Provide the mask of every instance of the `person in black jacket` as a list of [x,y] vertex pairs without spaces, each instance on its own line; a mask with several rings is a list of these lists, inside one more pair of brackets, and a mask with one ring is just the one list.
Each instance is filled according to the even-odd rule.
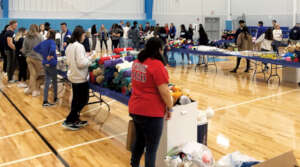
[[98,33],[97,35],[97,29],[95,24],[94,24],[91,29],[92,41],[92,50],[94,51],[96,47],[97,43],[97,37]]
[[199,27],[199,32],[198,30],[199,34],[199,44],[202,45],[208,45],[209,40],[207,34],[204,29],[202,24],[200,24]]
[[0,35],[0,50],[1,56],[3,60],[3,72],[6,73],[7,71],[7,57],[5,53],[5,34],[9,25],[6,25]]
[[236,32],[234,36],[234,40],[236,44],[237,43],[237,39],[239,35],[242,31],[242,30],[246,25],[244,20],[240,20],[239,23],[240,27],[236,30]]
[[[188,39],[189,38],[188,33],[186,30],[185,25],[183,24],[181,25],[180,38],[184,39]],[[187,55],[188,63],[189,64],[191,64],[189,53],[185,54]],[[182,64],[184,64],[184,53],[182,53]]]
[[159,38],[163,41],[164,47],[164,52],[163,54],[165,63],[168,64],[168,54],[167,56],[168,50],[168,33],[166,31],[165,27],[160,27],[158,33]]
[[187,39],[193,41],[193,37],[194,33],[193,25],[191,23],[189,26],[188,32]]
[[292,43],[293,44],[297,44],[295,43],[299,42],[300,38],[300,24],[296,24],[290,31],[289,36],[289,38]]
[[20,28],[19,28],[18,32],[15,38],[16,54],[18,65],[19,73],[18,78],[19,82],[18,87],[22,88],[26,88],[27,87],[26,83],[27,77],[27,69],[28,65],[27,64],[25,55],[21,52],[22,48],[23,48],[23,44],[26,32],[26,29],[22,27]]

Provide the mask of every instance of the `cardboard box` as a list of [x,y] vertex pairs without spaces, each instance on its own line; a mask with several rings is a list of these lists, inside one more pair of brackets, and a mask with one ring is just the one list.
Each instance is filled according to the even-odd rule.
[[292,151],[286,153],[276,157],[264,162],[254,166],[252,167],[299,167],[297,163],[296,159]]

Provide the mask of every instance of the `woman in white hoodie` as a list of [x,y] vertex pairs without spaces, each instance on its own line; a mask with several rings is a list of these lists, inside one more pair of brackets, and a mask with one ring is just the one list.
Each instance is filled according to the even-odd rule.
[[88,72],[88,68],[91,63],[91,57],[87,57],[84,46],[81,44],[85,38],[85,31],[81,26],[77,26],[74,31],[71,38],[71,44],[69,44],[66,50],[67,64],[69,68],[67,75],[69,80],[72,84],[73,100],[72,98],[71,110],[68,116],[63,124],[64,127],[73,130],[78,130],[82,127],[87,126],[87,121],[83,121],[79,120],[80,112],[87,103],[88,103],[89,99],[89,95]]

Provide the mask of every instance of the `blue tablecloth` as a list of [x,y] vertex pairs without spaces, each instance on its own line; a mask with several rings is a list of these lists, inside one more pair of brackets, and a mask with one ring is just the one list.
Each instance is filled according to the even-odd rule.
[[[126,105],[128,105],[129,99],[131,97],[127,96],[126,96],[118,92],[116,92],[106,88],[102,88],[101,86],[95,84],[89,83],[89,85],[90,89],[101,94],[102,95],[109,97],[118,101]],[[67,77],[67,73],[63,71],[59,70],[58,69],[58,74],[64,78],[64,79],[68,80]]]
[[274,59],[263,58],[255,56],[251,56],[235,55],[225,53],[216,51],[201,51],[189,49],[176,48],[172,48],[171,51],[171,52],[175,52],[188,53],[199,55],[217,56],[226,56],[226,57],[230,56],[244,58],[252,60],[259,61],[264,63],[268,63],[278,65],[283,65],[281,66],[287,67],[300,68],[300,63],[296,62],[292,62],[284,60],[278,59],[274,60]]

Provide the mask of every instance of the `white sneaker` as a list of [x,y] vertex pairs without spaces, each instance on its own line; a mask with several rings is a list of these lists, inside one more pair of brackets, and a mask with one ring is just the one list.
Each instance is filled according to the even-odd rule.
[[35,97],[40,96],[40,91],[33,91],[32,96]]
[[16,80],[9,80],[8,82],[9,84],[13,84],[17,82]]
[[190,61],[187,63],[190,65],[193,63]]
[[28,87],[24,89],[24,93],[26,94],[30,94],[31,92],[29,88]]
[[27,84],[21,82],[21,83],[18,84],[17,87],[22,88],[27,88]]

